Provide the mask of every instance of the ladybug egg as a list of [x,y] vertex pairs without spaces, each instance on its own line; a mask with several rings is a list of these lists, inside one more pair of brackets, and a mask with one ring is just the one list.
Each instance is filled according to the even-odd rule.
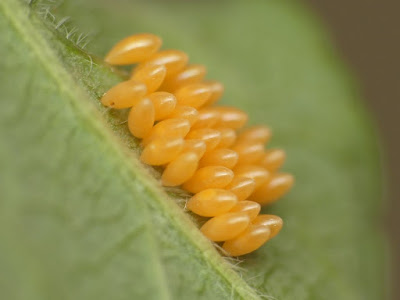
[[186,181],[193,176],[198,167],[198,162],[199,158],[197,154],[193,152],[187,152],[179,155],[172,161],[168,164],[164,171],[161,179],[164,186],[176,186],[180,185]]
[[143,139],[142,144],[146,145],[154,139],[161,138],[168,138],[168,137],[172,138],[181,137],[181,138],[185,137],[188,132],[190,128],[190,124],[188,120],[184,119],[168,119],[161,121],[154,126],[146,138]]
[[185,141],[181,138],[172,138],[168,137],[166,138],[162,138],[156,139],[152,141],[144,148],[140,157],[143,162],[149,165],[162,165],[166,164],[170,162],[178,156],[182,149]]
[[114,65],[125,65],[134,64],[142,61],[148,58],[152,55],[161,47],[162,41],[159,37],[152,34],[141,34],[133,35],[124,39],[117,43],[105,57],[105,62]]
[[203,140],[206,144],[206,151],[210,151],[216,148],[219,143],[221,139],[221,135],[219,131],[217,130],[206,128],[202,128],[204,129],[196,129],[192,131],[190,131],[186,137],[188,139],[198,139]]
[[153,126],[155,117],[155,111],[154,106],[151,100],[147,98],[144,98],[138,102],[135,106],[131,108],[128,118],[128,127],[133,136],[138,138],[142,138],[146,136],[151,130]]
[[179,104],[181,105],[190,106],[196,108],[198,108],[202,106],[208,99],[211,95],[211,93],[210,89],[207,85],[200,83],[196,83],[194,84],[188,85],[181,88],[175,92],[176,97]]
[[243,212],[247,213],[250,219],[250,220],[254,220],[260,212],[261,208],[260,204],[256,202],[245,200],[244,201],[240,201],[229,211],[232,212]]
[[202,65],[188,65],[185,69],[170,78],[170,79],[163,83],[162,88],[164,90],[171,91],[175,91],[181,87],[195,83],[198,83],[202,81],[206,73],[206,68]]
[[226,167],[230,169],[232,169],[236,164],[238,160],[238,154],[234,150],[228,149],[215,149],[205,154],[200,161],[200,166],[216,166],[218,165]]
[[223,188],[231,182],[233,178],[233,173],[230,169],[220,166],[209,166],[198,169],[192,177],[185,184],[184,182],[183,188],[192,193],[197,193],[203,190],[211,188]]
[[101,103],[105,106],[113,108],[118,109],[128,108],[134,106],[138,101],[144,97],[147,91],[146,87],[143,83],[133,80],[130,80],[119,83],[106,92],[101,99]]
[[155,109],[155,120],[161,120],[165,118],[173,112],[175,108],[177,102],[175,97],[173,94],[165,92],[156,92],[149,95],[148,96],[149,99],[153,102]]
[[294,178],[291,174],[281,173],[277,173],[272,175],[272,176],[267,183],[257,188],[251,196],[250,199],[255,201],[263,205],[273,203],[285,194],[290,190],[294,182]]
[[147,88],[147,93],[152,93],[158,89],[163,81],[166,75],[166,67],[163,65],[150,64],[146,64],[139,68],[135,68],[133,73],[131,79],[141,82],[145,84]]
[[242,177],[235,175],[235,176],[231,182],[226,188],[234,193],[235,193],[238,198],[239,202],[240,201],[247,199],[253,192],[255,188],[256,184],[254,179],[252,178]]
[[187,208],[196,214],[201,216],[208,217],[218,216],[227,212],[237,203],[237,199],[236,195],[229,191],[222,189],[207,189],[198,193],[191,198],[188,202],[186,206]]
[[201,228],[202,233],[212,241],[225,241],[233,239],[237,236],[247,228],[250,222],[250,218],[246,213],[241,212],[237,213],[227,213],[213,218],[206,222]]
[[188,57],[186,53],[178,50],[164,50],[155,54],[148,59],[145,63],[149,63],[159,65],[164,65],[166,68],[166,78],[175,74],[183,69],[186,65],[188,61]]
[[265,226],[270,228],[271,232],[271,234],[270,238],[272,238],[276,236],[280,231],[282,229],[283,223],[282,219],[280,217],[273,215],[258,215],[252,222],[252,224]]

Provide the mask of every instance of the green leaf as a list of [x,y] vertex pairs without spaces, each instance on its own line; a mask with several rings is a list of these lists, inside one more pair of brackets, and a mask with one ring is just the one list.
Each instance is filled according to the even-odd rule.
[[[39,0],[27,4],[13,0],[1,0],[0,5],[0,62],[2,101],[0,113],[0,168],[0,299],[198,299],[382,299],[384,295],[384,242],[380,229],[381,179],[378,148],[375,134],[353,82],[337,57],[318,22],[298,2],[286,1],[179,2],[69,1],[59,7]],[[105,66],[99,58],[119,39],[136,32],[153,32],[163,37],[165,47],[182,49],[190,55],[192,61],[206,64],[210,77],[225,82],[227,92],[222,102],[248,110],[251,124],[267,123],[275,130],[272,145],[285,148],[289,154],[285,169],[295,174],[297,182],[292,192],[280,202],[264,210],[281,215],[286,225],[279,236],[258,251],[242,258],[242,262],[224,259],[197,230],[197,219],[182,210],[186,194],[178,189],[163,190],[157,181],[160,172],[137,162],[138,144],[127,132],[124,114],[103,109],[98,100],[107,89],[123,78],[124,74]],[[94,31],[86,53],[69,40],[85,44],[65,18],[68,14],[81,30]]]

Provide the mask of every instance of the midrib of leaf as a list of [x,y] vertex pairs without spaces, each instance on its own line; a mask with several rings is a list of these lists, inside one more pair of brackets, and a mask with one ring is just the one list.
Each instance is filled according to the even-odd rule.
[[[202,253],[200,260],[207,261],[225,281],[228,286],[244,299],[260,299],[255,291],[246,284],[231,268],[210,245],[208,241],[203,237],[189,219],[158,185],[149,175],[139,162],[128,153],[125,145],[115,137],[113,132],[102,122],[100,112],[86,99],[89,98],[88,92],[81,88],[68,72],[66,67],[58,57],[52,46],[42,33],[54,36],[54,32],[50,32],[33,13],[28,19],[29,9],[17,1],[3,0],[0,5],[5,16],[16,29],[22,38],[35,54],[47,72],[53,77],[59,88],[68,98],[75,111],[83,124],[92,130],[94,134],[101,136],[113,155],[118,157],[121,169],[127,169],[126,175],[133,177],[142,184],[144,189],[151,195],[152,204],[164,214],[185,237],[192,244]],[[169,293],[161,263],[157,267],[158,281],[162,287],[164,299],[169,299]],[[85,60],[84,53],[76,49],[75,53],[80,60]],[[109,70],[109,76],[114,77],[113,73]],[[154,255],[159,255],[153,247]],[[67,44],[68,41],[61,41]]]

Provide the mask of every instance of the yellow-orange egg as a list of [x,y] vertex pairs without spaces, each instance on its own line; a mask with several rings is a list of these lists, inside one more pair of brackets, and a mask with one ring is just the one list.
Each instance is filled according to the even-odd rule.
[[252,178],[236,176],[235,174],[235,176],[229,185],[228,184],[225,188],[235,193],[238,198],[239,201],[242,201],[248,198],[253,192],[255,188],[256,184],[254,179]]
[[250,197],[250,199],[259,203],[262,205],[270,204],[274,202],[284,195],[290,190],[294,183],[294,179],[291,174],[283,173],[274,173],[271,177],[266,184],[264,184],[255,189],[254,193]]
[[198,215],[208,217],[218,216],[222,214],[227,212],[234,207],[237,202],[237,198],[235,194],[229,191],[222,189],[212,189],[214,188],[204,190],[194,195],[186,204],[186,208]]
[[164,65],[146,64],[139,68],[135,68],[132,74],[131,79],[145,84],[147,88],[147,92],[148,94],[152,93],[158,89],[163,81],[166,75],[166,69]]
[[172,76],[182,70],[186,65],[188,61],[188,57],[186,53],[178,50],[163,50],[156,53],[149,58],[143,63],[149,63],[159,65],[165,65],[167,73],[166,74],[166,78]]
[[266,226],[270,228],[271,232],[270,238],[274,237],[279,233],[283,226],[283,220],[279,217],[275,215],[258,215],[252,222],[252,224]]
[[250,219],[250,220],[254,220],[257,216],[259,213],[261,209],[261,207],[259,203],[252,201],[244,200],[242,201],[238,201],[235,206],[232,207],[230,211],[231,212],[243,212],[247,213]]
[[222,96],[224,92],[224,85],[221,83],[217,81],[206,81],[205,84],[207,84],[211,91],[211,95],[207,101],[204,105],[207,106],[209,106],[213,104],[219,100]]
[[182,184],[186,181],[191,178],[197,169],[198,163],[199,158],[196,153],[192,152],[184,152],[179,155],[173,160],[168,164],[163,173],[161,178],[163,186],[177,186]]
[[174,111],[177,102],[175,97],[173,94],[165,92],[156,92],[147,96],[153,103],[154,104],[155,112],[155,120],[160,120],[164,119]]
[[249,128],[243,130],[239,135],[237,139],[237,143],[244,143],[249,144],[247,143],[256,144],[266,144],[270,139],[272,134],[270,129],[265,126],[260,125],[256,126],[253,126]]
[[230,240],[226,241],[223,245],[223,249],[231,256],[239,256],[247,254],[256,250],[266,243],[270,238],[271,233],[269,228],[264,226],[256,225],[252,224],[246,228],[243,232],[236,237]]
[[233,178],[233,173],[230,169],[220,166],[206,166],[208,167],[199,168],[195,173],[188,181],[184,183],[183,188],[188,191],[192,193],[197,193],[206,189],[215,188],[223,188],[231,182]]
[[142,61],[148,58],[152,55],[161,47],[162,41],[159,37],[152,34],[145,33],[143,34],[138,34],[130,36],[122,40],[115,45],[105,57],[105,62],[114,65],[125,65],[134,64]]
[[220,117],[218,123],[217,121],[216,127],[225,127],[234,129],[238,129],[244,126],[248,119],[248,114],[243,111],[234,107],[222,106],[217,106],[213,108],[220,113]]
[[240,212],[238,213],[227,213],[213,218],[207,221],[200,229],[204,235],[212,241],[226,241],[234,238],[244,231],[248,226],[250,222],[249,216],[245,213]]
[[166,164],[170,162],[177,157],[183,148],[184,142],[183,138],[172,138],[166,137],[168,138],[159,138],[152,141],[144,148],[140,157],[143,162],[150,165],[162,165]]
[[211,151],[205,154],[200,161],[199,164],[200,167],[207,166],[223,166],[228,168],[231,169],[235,166],[238,160],[238,154],[234,151],[230,149],[219,149],[219,148]]
[[184,69],[164,82],[161,88],[167,91],[175,91],[181,87],[195,83],[198,83],[202,81],[206,73],[206,69],[204,65],[192,64],[194,65],[189,65]]
[[189,139],[184,141],[186,142],[185,143],[182,152],[195,152],[200,159],[204,154],[206,150],[206,144],[203,140]]
[[189,106],[185,106],[178,105],[175,109],[168,117],[171,118],[183,118],[188,120],[191,125],[191,126],[197,121],[198,117],[198,113],[197,109],[194,108]]
[[284,150],[280,149],[270,149],[272,150],[267,150],[263,156],[260,160],[258,164],[271,172],[276,172],[283,164],[286,158],[286,154]]
[[132,135],[138,138],[142,138],[149,134],[153,126],[155,118],[155,109],[153,104],[151,100],[147,98],[143,98],[133,107],[131,109],[128,116],[128,127]]
[[234,129],[228,128],[223,128],[219,127],[214,129],[220,132],[221,138],[219,143],[217,146],[217,148],[229,148],[235,143],[236,137],[236,132]]
[[259,161],[262,157],[264,153],[264,146],[261,144],[236,143],[231,149],[237,152],[239,156],[238,161],[238,165],[247,164],[254,164]]
[[196,108],[200,107],[208,100],[211,95],[211,90],[207,85],[200,83],[196,83],[181,87],[175,93],[176,97],[179,105],[190,106]]
[[105,106],[113,108],[118,109],[128,108],[133,106],[146,95],[147,90],[146,85],[140,82],[133,80],[127,80],[129,81],[124,81],[116,85],[106,92],[101,99],[101,103]]
[[192,129],[205,128],[210,128],[214,126],[218,120],[219,116],[219,115],[215,110],[207,108],[203,108],[198,111],[198,118],[194,125],[193,123]]
[[240,177],[245,177],[253,179],[255,182],[255,189],[256,189],[266,183],[270,177],[270,173],[265,169],[256,165],[239,165],[234,168],[234,170],[235,176]]
[[167,119],[157,123],[151,130],[147,136],[143,139],[142,144],[147,145],[151,141],[158,138],[162,137],[166,138],[170,137],[171,138],[181,137],[182,138],[186,136],[190,129],[190,124],[188,120],[184,119]]
[[216,147],[219,143],[221,139],[221,135],[219,131],[212,129],[207,128],[203,128],[201,129],[196,129],[192,131],[190,131],[186,137],[186,139],[198,139],[203,140],[206,144],[206,151],[210,151],[216,148]]

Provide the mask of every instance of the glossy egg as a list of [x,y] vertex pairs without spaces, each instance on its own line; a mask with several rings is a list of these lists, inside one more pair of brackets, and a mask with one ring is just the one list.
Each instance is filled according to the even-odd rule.
[[186,208],[198,215],[208,217],[218,216],[227,212],[234,207],[237,202],[237,198],[235,194],[229,191],[222,189],[206,189],[194,195],[186,204]]
[[206,151],[210,151],[216,148],[219,143],[221,139],[221,135],[219,131],[212,129],[206,128],[202,128],[204,129],[197,129],[190,131],[186,137],[188,139],[198,139],[203,140],[206,144]]
[[240,201],[247,199],[253,192],[255,188],[256,184],[254,178],[242,177],[236,175],[231,182],[226,188],[234,193],[235,193],[238,198],[239,202]]
[[220,166],[209,166],[203,167],[198,169],[195,173],[183,186],[184,189],[192,193],[197,193],[202,191],[206,189],[215,188],[223,188],[229,184],[232,180],[234,175],[230,169]]
[[156,92],[147,96],[153,103],[155,111],[155,120],[160,120],[164,119],[171,114],[174,110],[177,102],[175,97],[173,94],[165,92]]
[[216,127],[225,127],[234,129],[238,129],[244,126],[248,119],[248,114],[243,111],[239,109],[233,107],[221,106],[217,106],[213,108],[220,113],[220,115],[219,122],[217,122]]
[[116,85],[106,92],[101,99],[101,103],[105,106],[110,107],[115,109],[119,109],[128,108],[133,106],[146,95],[147,90],[146,85],[140,82],[133,80],[127,80],[129,81],[124,81]]
[[182,152],[195,152],[200,159],[204,154],[206,150],[206,143],[202,140],[190,139],[186,139],[184,145]]
[[224,85],[221,83],[217,81],[206,81],[205,84],[207,84],[211,91],[211,95],[205,104],[207,106],[209,106],[217,102],[222,96],[224,92]]
[[134,64],[145,60],[155,53],[161,46],[162,40],[157,36],[152,34],[144,33],[130,36],[122,40],[115,45],[105,57],[105,62],[114,65],[125,65]]
[[234,238],[244,231],[248,226],[250,222],[249,216],[246,213],[241,212],[237,213],[228,213],[212,218],[205,223],[200,229],[203,234],[212,241],[216,241],[217,242],[230,240]]
[[250,199],[264,205],[270,204],[274,202],[284,195],[290,190],[294,183],[294,179],[291,174],[283,173],[274,173],[271,177],[266,184],[262,185],[256,189],[250,197]]
[[259,203],[252,201],[244,200],[242,201],[238,201],[235,206],[232,207],[230,211],[231,212],[243,212],[247,213],[250,219],[250,220],[254,220],[257,216],[259,213],[261,209],[261,207]]
[[192,84],[201,82],[206,74],[206,69],[204,65],[192,64],[194,65],[189,65],[184,69],[173,76],[164,82],[161,89],[168,91],[175,91],[181,87]]
[[188,120],[191,126],[197,121],[198,117],[198,113],[197,109],[194,108],[189,106],[185,106],[177,105],[175,109],[168,117],[171,118],[183,118]]
[[256,144],[238,143],[240,144],[235,144],[232,148],[232,150],[236,151],[239,155],[238,160],[238,165],[245,164],[254,164],[258,162],[262,157],[264,153],[264,145],[262,144]]
[[237,136],[235,130],[230,128],[222,128],[218,127],[213,129],[219,131],[220,135],[221,136],[220,141],[217,146],[217,148],[230,148],[235,142]]
[[159,65],[164,65],[166,68],[166,78],[175,74],[182,70],[186,65],[188,61],[188,57],[186,53],[178,50],[163,50],[156,53],[149,58],[149,59],[144,62]]
[[163,172],[161,180],[164,186],[178,186],[182,184],[193,176],[198,167],[198,162],[199,158],[197,154],[193,152],[184,152],[179,155],[173,160],[169,163]]
[[286,154],[284,150],[280,149],[270,149],[272,150],[267,150],[263,155],[258,164],[265,168],[271,172],[275,172],[281,168],[281,167],[284,163],[286,158]]
[[166,137],[168,138],[162,138],[156,139],[150,142],[143,150],[141,154],[140,159],[145,163],[149,165],[155,165],[155,166],[167,164],[176,158],[182,150],[184,145],[184,140],[181,138],[172,138]]
[[211,90],[207,85],[200,83],[196,83],[181,87],[175,93],[176,97],[179,105],[190,106],[196,108],[200,107],[208,100],[211,95]]
[[205,154],[200,161],[199,166],[203,167],[204,166],[223,166],[228,168],[231,169],[235,166],[238,160],[238,153],[230,149],[223,149],[218,148],[211,151]]
[[279,216],[273,215],[261,214],[263,215],[258,215],[252,222],[252,224],[257,225],[261,225],[266,226],[270,228],[271,232],[270,238],[274,237],[279,233],[283,226],[283,221]]
[[240,177],[245,177],[253,179],[255,182],[255,189],[256,189],[266,183],[270,177],[270,173],[265,169],[256,165],[240,165],[234,168],[234,170],[235,176]]
[[133,107],[131,109],[128,116],[128,127],[132,135],[138,138],[142,138],[148,135],[152,128],[155,120],[155,109],[152,101],[147,98],[143,98]]
[[265,126],[260,125],[258,126],[253,126],[246,129],[241,132],[238,137],[237,142],[237,143],[256,144],[263,144],[265,145],[270,139],[272,134],[270,129],[269,128]]
[[264,226],[258,225],[252,225],[252,224],[236,237],[232,239],[225,242],[222,247],[230,256],[239,256],[247,254],[252,252],[258,249],[270,239],[271,232],[269,228]]
[[135,68],[132,74],[131,79],[145,84],[147,88],[147,92],[148,94],[152,93],[158,89],[164,80],[166,75],[166,69],[164,65],[146,64],[139,68]]
[[157,123],[151,130],[147,136],[143,140],[141,144],[146,145],[153,140],[161,137],[166,138],[170,137],[173,138],[179,137],[184,138],[190,129],[190,124],[188,120],[184,119],[167,119]]

